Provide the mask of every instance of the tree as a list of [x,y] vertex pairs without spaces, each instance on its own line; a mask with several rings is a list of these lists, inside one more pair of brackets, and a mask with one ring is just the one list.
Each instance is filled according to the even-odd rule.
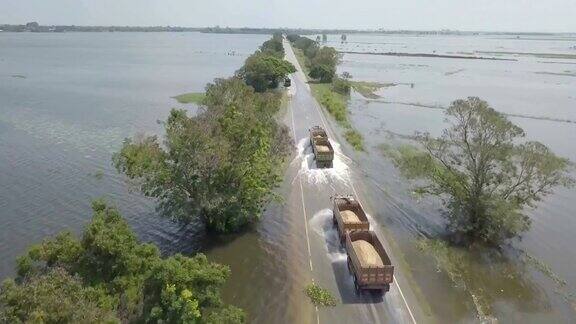
[[408,177],[428,180],[426,185],[420,187],[418,191],[445,197],[446,215],[449,229],[467,242],[474,241],[496,244],[519,235],[530,228],[530,218],[523,213],[525,207],[535,207],[535,203],[551,192],[552,188],[559,185],[569,186],[573,184],[573,180],[568,174],[569,160],[554,155],[544,144],[533,141],[520,141],[525,135],[523,130],[511,122],[504,116],[490,107],[487,102],[475,97],[471,97],[465,100],[456,100],[446,112],[451,125],[439,138],[434,138],[426,133],[417,135],[417,140],[425,150],[421,151],[403,147],[400,154],[394,156],[394,161]]
[[289,34],[285,37],[291,42],[294,42],[298,40],[300,38],[301,38],[299,35],[295,34]]
[[332,90],[340,94],[345,96],[349,96],[351,91],[351,83],[348,79],[336,77],[332,80]]
[[329,83],[331,82],[335,75],[335,68],[332,67],[327,65],[322,64],[320,65],[313,65],[310,70],[309,75],[311,78],[319,80],[320,82]]
[[64,270],[57,267],[39,276],[26,277],[20,284],[11,279],[5,281],[0,290],[0,323],[7,323],[120,323],[113,310],[107,307],[103,307],[99,304],[98,291],[90,287],[84,287],[80,279],[69,274]]
[[314,67],[314,65],[325,65],[335,70],[336,67],[339,63],[339,55],[337,51],[333,47],[323,46],[317,52],[313,58],[311,58],[311,63]]
[[280,181],[280,171],[278,167],[289,153],[291,140],[286,127],[278,124],[273,117],[280,107],[280,95],[276,93],[255,93],[253,89],[237,78],[217,80],[207,86],[204,109],[196,117],[188,117],[184,110],[173,110],[165,125],[166,133],[162,147],[155,136],[126,141],[122,149],[113,158],[116,168],[136,182],[144,194],[158,199],[163,213],[179,221],[189,222],[193,219],[201,218],[209,229],[222,233],[237,231],[245,225],[258,220],[268,199],[272,194],[272,190]]
[[245,64],[237,73],[246,83],[254,88],[258,92],[262,92],[272,88],[277,88],[279,80],[285,78],[287,75],[296,71],[295,67],[291,63],[276,56],[267,54],[262,52],[257,52],[246,60]]
[[221,301],[219,291],[230,274],[229,267],[209,262],[202,253],[190,258],[178,254],[164,260],[155,245],[138,243],[135,235],[117,210],[101,201],[94,201],[93,206],[94,216],[80,240],[68,232],[63,232],[52,239],[31,247],[25,255],[18,260],[18,279],[4,282],[0,294],[0,322],[85,323],[148,322],[159,323],[213,323],[212,319],[216,317],[228,323],[241,323],[245,321],[244,313],[237,308],[226,305]]
[[282,42],[282,35],[280,34],[275,34],[271,39],[263,43],[261,47],[260,46],[260,51],[265,54],[274,56],[281,59],[284,57],[284,50]]

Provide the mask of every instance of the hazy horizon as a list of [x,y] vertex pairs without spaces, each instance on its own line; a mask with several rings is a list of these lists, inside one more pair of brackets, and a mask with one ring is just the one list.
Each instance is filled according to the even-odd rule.
[[353,2],[346,0],[319,0],[312,3],[302,0],[283,1],[277,0],[254,0],[249,3],[238,0],[213,0],[209,2],[196,3],[184,0],[163,1],[157,0],[97,0],[60,0],[58,5],[41,0],[4,0],[0,5],[0,24],[24,24],[33,20],[42,25],[115,26],[164,26],[203,27],[218,26],[225,27],[326,29],[387,30],[439,30],[446,29],[464,31],[509,32],[545,32],[576,33],[576,0],[552,0],[545,2],[534,0],[509,0],[504,3],[497,0],[487,0],[471,3],[459,0],[408,0],[404,1],[358,0]]

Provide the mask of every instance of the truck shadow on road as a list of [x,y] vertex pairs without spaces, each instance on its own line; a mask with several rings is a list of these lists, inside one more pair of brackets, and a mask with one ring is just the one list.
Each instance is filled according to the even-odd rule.
[[380,292],[364,292],[357,294],[354,288],[353,277],[348,270],[346,258],[345,260],[332,262],[332,266],[341,298],[343,304],[368,304],[372,303],[374,304],[383,302],[384,298],[384,293]]

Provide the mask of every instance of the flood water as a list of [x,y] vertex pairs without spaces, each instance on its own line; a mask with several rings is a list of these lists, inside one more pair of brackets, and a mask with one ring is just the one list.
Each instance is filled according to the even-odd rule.
[[[576,162],[576,35],[541,36],[449,36],[348,35],[346,43],[342,43],[339,36],[329,36],[327,45],[349,52],[383,53],[387,52],[441,54],[491,57],[510,60],[480,60],[350,54],[344,54],[338,72],[348,72],[357,80],[397,84],[379,91],[380,99],[369,100],[354,92],[351,102],[352,123],[364,136],[369,152],[357,158],[367,175],[365,179],[376,201],[383,201],[379,221],[392,231],[413,271],[414,278],[436,315],[444,321],[457,322],[477,321],[475,307],[470,294],[453,283],[445,274],[434,271],[435,263],[416,249],[413,243],[414,238],[440,236],[444,230],[440,203],[433,199],[418,199],[410,195],[410,187],[381,153],[380,144],[400,143],[416,131],[427,131],[437,136],[445,126],[443,107],[448,107],[453,100],[475,95],[489,102],[496,110],[510,115],[510,119],[526,131],[528,139],[541,141],[558,154]],[[470,270],[469,276],[482,281],[491,301],[492,315],[503,322],[542,322],[547,321],[573,323],[576,319],[576,244],[575,189],[560,188],[538,204],[538,208],[527,212],[533,220],[532,228],[500,258],[486,258],[492,261],[475,260],[477,268]],[[542,273],[516,263],[511,256],[520,250],[524,250],[551,267],[552,271],[568,283],[561,288]],[[479,260],[486,255],[475,255]]]
[[[154,201],[144,198],[132,189],[111,165],[111,154],[120,148],[123,139],[139,133],[161,134],[162,127],[156,121],[165,119],[172,107],[183,107],[170,97],[183,93],[203,91],[205,85],[215,78],[231,76],[256,49],[269,37],[265,35],[224,35],[192,33],[65,33],[60,34],[0,33],[0,280],[15,274],[15,260],[28,246],[63,230],[80,233],[91,217],[90,201],[102,197],[118,207],[141,239],[158,245],[165,254],[206,252],[211,259],[232,266],[232,276],[224,292],[226,300],[246,309],[254,320],[267,313],[262,311],[286,296],[282,293],[286,286],[281,271],[285,258],[277,242],[283,237],[269,234],[281,221],[270,216],[255,230],[238,238],[229,238],[210,242],[196,226],[182,226],[161,218],[156,214]],[[272,296],[263,293],[264,287],[278,287],[269,291]],[[194,113],[195,105],[188,105],[189,113]],[[272,214],[276,207],[270,206],[268,213]],[[280,313],[283,307],[275,307]]]
[[[0,261],[0,279],[14,275],[14,260],[31,244],[66,229],[79,233],[90,218],[90,200],[103,196],[117,206],[142,240],[157,244],[164,253],[205,251],[212,260],[231,265],[232,275],[224,290],[224,299],[248,310],[252,322],[296,322],[296,311],[285,306],[303,304],[301,287],[291,287],[285,272],[299,232],[285,230],[302,224],[288,224],[286,205],[272,202],[260,224],[246,234],[209,241],[196,226],[180,226],[157,216],[153,201],[137,194],[112,167],[110,161],[112,153],[120,148],[123,138],[139,133],[162,133],[157,121],[165,119],[171,107],[182,107],[170,97],[186,92],[199,91],[214,78],[230,76],[268,36],[185,33],[70,33],[61,34],[0,33]],[[469,294],[436,269],[434,262],[413,247],[414,238],[437,235],[443,231],[440,204],[432,199],[417,200],[409,194],[408,186],[378,150],[379,144],[400,140],[396,134],[409,135],[416,130],[427,130],[436,134],[444,127],[442,110],[420,106],[445,107],[453,100],[473,95],[488,101],[498,110],[509,114],[568,121],[556,121],[518,117],[509,117],[526,130],[528,137],[546,143],[557,153],[576,161],[576,123],[576,98],[576,59],[497,53],[502,52],[575,54],[576,38],[567,37],[518,39],[513,37],[473,36],[431,36],[349,35],[345,44],[330,35],[328,45],[347,51],[455,54],[510,58],[517,61],[495,61],[345,54],[339,70],[350,72],[354,79],[398,84],[380,91],[381,99],[367,100],[354,93],[351,102],[352,122],[365,138],[368,153],[355,155],[343,144],[343,150],[357,161],[364,174],[365,191],[377,211],[372,215],[394,238],[412,271],[412,275],[439,322],[477,322],[474,305]],[[491,276],[493,268],[511,268],[509,276],[497,276],[486,281],[486,289],[491,291],[495,316],[503,322],[575,322],[574,300],[558,293],[554,283],[536,271],[512,266],[505,260],[499,263],[479,263],[478,276]],[[563,289],[571,293],[576,292],[576,219],[573,214],[576,190],[560,189],[543,201],[537,210],[528,212],[534,218],[532,229],[514,247],[523,249],[546,262],[568,285]],[[279,189],[281,196],[289,190],[288,182]],[[320,176],[309,174],[311,181],[325,181]],[[297,174],[288,174],[286,179],[293,179]],[[193,114],[195,106],[186,106]]]

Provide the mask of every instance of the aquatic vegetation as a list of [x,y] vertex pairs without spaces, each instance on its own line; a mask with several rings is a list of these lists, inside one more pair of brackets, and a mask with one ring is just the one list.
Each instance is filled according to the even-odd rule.
[[364,151],[363,142],[363,138],[361,134],[357,131],[353,129],[349,129],[351,130],[347,130],[344,134],[345,139],[350,143],[355,150],[360,151]]
[[384,83],[364,81],[351,81],[352,88],[359,93],[364,97],[370,99],[377,99],[381,97],[375,93],[382,88],[387,87],[395,86],[397,84],[391,83]]
[[523,260],[526,264],[530,265],[553,281],[560,287],[566,286],[567,282],[552,270],[550,266],[525,251]]
[[543,53],[523,52],[501,51],[476,51],[476,53],[486,54],[493,55],[509,55],[528,56],[540,58],[559,59],[576,59],[576,54],[553,53]]
[[206,95],[202,92],[190,92],[192,93],[187,93],[183,94],[173,97],[175,99],[180,103],[183,104],[188,104],[192,103],[197,104],[201,104],[205,96]]
[[307,295],[310,299],[313,304],[317,306],[321,306],[330,307],[336,306],[336,298],[327,290],[321,287],[317,283],[313,283],[306,286],[305,291]]
[[576,77],[576,72],[572,71],[556,72],[552,72],[541,71],[537,72],[533,72],[536,74],[546,75],[565,76]]
[[351,82],[345,78],[335,77],[332,82],[332,90],[339,94],[346,96],[349,96],[352,86]]
[[99,170],[95,172],[90,174],[90,176],[94,177],[95,179],[99,180],[103,179],[104,175],[104,172],[101,170]]
[[[393,104],[413,107],[433,109],[440,110],[446,110],[450,107],[443,106],[438,104],[429,104],[416,102],[391,101],[375,99],[371,99],[366,102],[375,102],[387,104]],[[538,116],[523,114],[519,114],[499,112],[504,116],[537,120],[541,120],[557,122],[566,123],[576,123],[576,120],[560,118],[544,116]]]
[[509,259],[497,250],[480,246],[469,248],[453,245],[442,239],[421,239],[416,242],[417,249],[433,258],[439,271],[445,274],[454,283],[455,287],[468,293],[480,320],[484,322],[495,322],[497,314],[495,304],[502,300],[530,305],[534,310],[548,308],[546,298],[530,280],[525,268],[514,264],[514,260]]

